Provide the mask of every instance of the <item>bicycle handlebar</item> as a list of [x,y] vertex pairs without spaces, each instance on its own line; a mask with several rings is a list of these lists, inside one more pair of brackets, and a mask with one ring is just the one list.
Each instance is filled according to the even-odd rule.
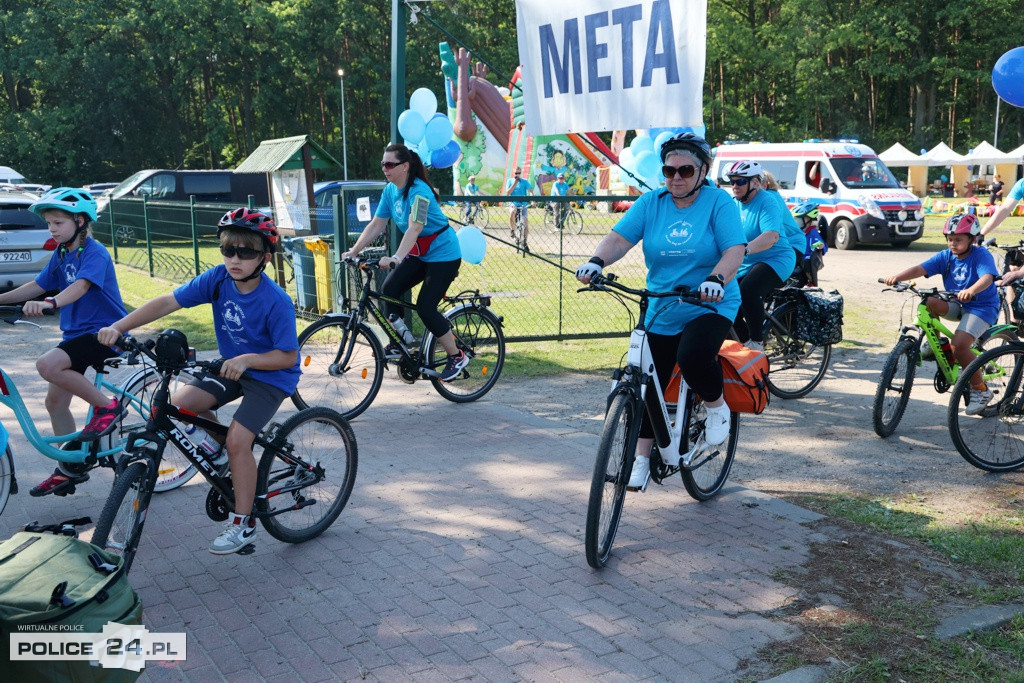
[[[913,283],[903,282],[898,282],[882,290],[884,291],[894,291],[898,293],[909,291],[923,298],[931,296],[936,296],[944,300],[957,299],[959,292],[941,290],[934,288],[919,289]],[[884,279],[878,278],[879,283],[885,284]]]
[[671,292],[656,292],[646,289],[636,289],[618,283],[614,273],[592,275],[590,284],[577,290],[577,292],[594,291],[608,291],[609,288],[616,289],[625,293],[646,298],[663,298],[676,297],[683,303],[687,303],[708,309],[713,311],[717,310],[711,305],[700,300],[700,294],[685,285],[678,286]]
[[[144,355],[159,366],[169,368],[167,362],[158,357],[153,350],[157,344],[151,339],[141,342],[130,335],[125,333],[118,342],[118,346],[127,350],[132,354]],[[214,375],[219,375],[222,367],[227,359],[219,357],[208,361],[194,359],[190,359],[185,363],[184,368],[198,368],[203,369]],[[248,370],[243,372],[240,378],[249,380],[254,379]]]
[[[20,316],[23,312],[23,304],[15,304],[13,305],[0,305],[0,315],[13,315]],[[48,316],[56,315],[59,310],[53,308],[43,310],[43,315]]]

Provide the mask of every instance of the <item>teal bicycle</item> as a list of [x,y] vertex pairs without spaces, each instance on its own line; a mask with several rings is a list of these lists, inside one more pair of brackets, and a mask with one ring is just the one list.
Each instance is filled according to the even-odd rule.
[[[144,427],[149,414],[152,397],[161,379],[153,364],[143,362],[137,354],[130,353],[110,359],[96,373],[93,384],[104,393],[116,395],[129,409],[109,435],[97,440],[83,443],[76,440],[81,432],[47,437],[40,434],[14,381],[7,372],[0,368],[0,404],[11,409],[22,431],[32,447],[42,455],[84,471],[96,466],[114,467],[130,432]],[[19,493],[13,454],[8,429],[0,421],[0,514],[4,510],[10,496]],[[184,458],[163,459],[155,491],[166,491],[179,487],[196,475],[196,468]],[[4,322],[16,325],[39,325],[21,318],[21,305],[0,307],[0,316],[5,318]],[[109,381],[111,373],[122,368],[129,368],[140,367],[117,385]],[[53,495],[66,495],[74,493],[76,487],[72,485]],[[177,383],[186,382],[192,378],[187,374],[178,377]],[[93,415],[91,406],[86,421]]]

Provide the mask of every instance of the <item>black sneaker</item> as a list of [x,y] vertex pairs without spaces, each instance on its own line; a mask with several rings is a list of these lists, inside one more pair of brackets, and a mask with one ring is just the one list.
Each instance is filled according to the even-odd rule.
[[446,364],[440,376],[440,381],[450,381],[458,377],[462,369],[469,363],[470,359],[465,352],[460,350],[457,355],[451,355],[447,356]]

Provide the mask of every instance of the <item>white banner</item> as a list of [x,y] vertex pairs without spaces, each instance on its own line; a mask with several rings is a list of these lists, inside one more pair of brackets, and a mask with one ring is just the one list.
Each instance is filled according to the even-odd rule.
[[702,124],[703,73],[705,64],[707,0],[561,0],[516,0],[519,53],[522,65],[526,131],[530,135],[591,132],[636,128],[695,126]]

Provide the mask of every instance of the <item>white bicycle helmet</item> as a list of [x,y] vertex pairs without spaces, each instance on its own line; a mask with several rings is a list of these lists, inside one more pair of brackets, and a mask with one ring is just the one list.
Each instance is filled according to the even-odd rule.
[[761,166],[758,162],[754,161],[741,160],[734,163],[729,169],[726,175],[730,177],[738,177],[755,178],[759,179],[763,177],[763,170]]

